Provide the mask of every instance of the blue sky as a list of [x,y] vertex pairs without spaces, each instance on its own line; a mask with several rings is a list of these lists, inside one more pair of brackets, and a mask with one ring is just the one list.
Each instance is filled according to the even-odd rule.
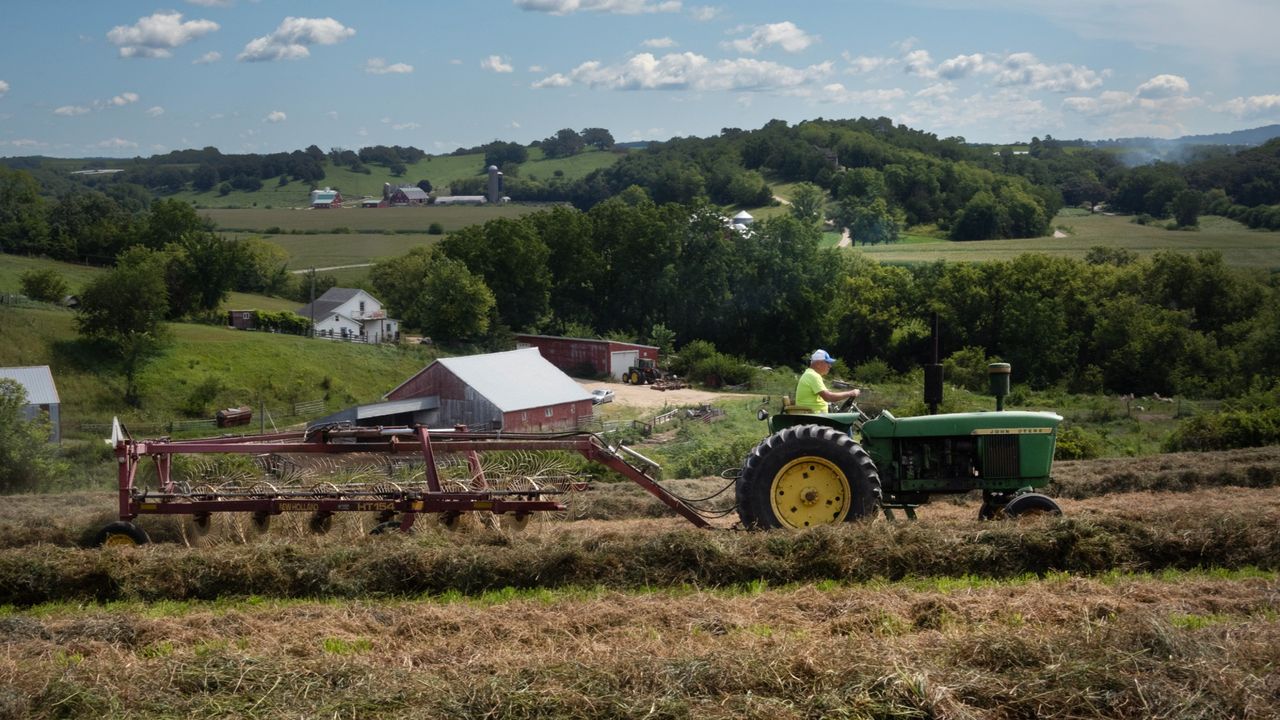
[[702,3],[671,0],[435,0],[354,3],[317,0],[172,0],[168,3],[66,0],[62,3],[6,2],[0,32],[0,155],[135,156],[213,145],[228,153],[399,144],[441,153],[498,139],[527,143],[565,128],[605,127],[620,141],[715,135],[722,127],[757,128],[769,121],[884,116],[937,134],[984,142],[1011,142],[1037,136],[1101,138],[1146,135],[1162,137],[1227,131],[1280,122],[1280,4],[1272,0],[955,0],[743,2]]

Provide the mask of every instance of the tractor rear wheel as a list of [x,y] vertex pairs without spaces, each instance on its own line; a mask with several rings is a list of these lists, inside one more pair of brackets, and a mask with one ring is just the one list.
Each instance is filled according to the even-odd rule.
[[113,546],[124,547],[143,545],[149,543],[150,539],[146,533],[131,522],[117,521],[108,524],[97,533],[92,542],[93,547]]
[[745,527],[768,529],[778,528],[797,529],[873,517],[881,497],[880,478],[868,453],[849,436],[833,428],[819,425],[802,425],[784,429],[761,442],[747,458],[735,487],[739,518]]

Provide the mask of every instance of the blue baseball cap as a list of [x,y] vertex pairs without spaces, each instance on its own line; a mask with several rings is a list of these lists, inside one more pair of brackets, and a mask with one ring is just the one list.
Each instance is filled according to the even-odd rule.
[[811,356],[810,362],[821,361],[825,362],[832,365],[838,361],[823,349],[816,350]]

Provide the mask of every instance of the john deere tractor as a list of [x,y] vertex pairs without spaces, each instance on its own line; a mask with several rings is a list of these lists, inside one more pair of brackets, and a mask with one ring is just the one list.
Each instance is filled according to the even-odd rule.
[[[885,410],[872,420],[849,399],[835,412],[809,413],[790,406],[771,416],[762,408],[760,417],[768,420],[771,434],[748,455],[735,486],[739,517],[745,527],[797,529],[869,518],[882,511],[892,519],[895,508],[914,518],[914,509],[940,494],[961,494],[980,489],[984,496],[978,517],[988,519],[1037,513],[1060,514],[1060,508],[1051,498],[1031,491],[1049,484],[1059,415],[1048,412],[1003,411],[1003,399],[1009,388],[1009,364],[997,363],[989,367],[993,395],[997,398],[997,412],[956,413],[897,418]],[[934,410],[941,401],[942,369],[936,364],[926,367],[926,401]]]

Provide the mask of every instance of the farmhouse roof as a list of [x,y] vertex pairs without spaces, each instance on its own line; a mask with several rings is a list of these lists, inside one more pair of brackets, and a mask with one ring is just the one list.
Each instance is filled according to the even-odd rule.
[[753,216],[747,211],[743,210],[731,218],[736,221],[747,220],[754,220]]
[[313,302],[298,308],[295,313],[304,317],[311,317],[313,308],[315,317],[322,318],[330,314],[336,309],[363,291],[359,289],[334,287],[329,289]]
[[509,412],[592,399],[580,385],[545,359],[536,348],[524,348],[518,350],[461,357],[443,358],[436,361],[503,412]]
[[0,368],[0,378],[6,378],[14,380],[24,387],[27,395],[27,404],[40,405],[61,403],[56,388],[49,365],[43,366],[33,366]]
[[402,192],[408,200],[428,200],[430,195],[417,186],[403,186],[397,189]]

